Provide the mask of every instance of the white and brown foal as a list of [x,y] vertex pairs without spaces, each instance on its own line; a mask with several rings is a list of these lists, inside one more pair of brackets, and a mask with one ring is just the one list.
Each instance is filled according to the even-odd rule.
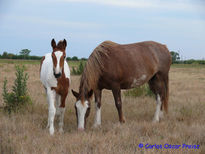
[[[69,67],[66,61],[66,49],[67,43],[65,39],[63,41],[59,41],[57,45],[54,39],[52,39],[51,44],[53,50],[52,53],[49,53],[44,56],[41,62],[40,77],[41,81],[43,84],[45,88],[47,96],[48,106],[48,124],[47,126],[49,129],[50,134],[53,135],[54,133],[54,122],[55,114],[59,115],[59,132],[63,132],[63,124],[65,108],[65,101],[67,96],[70,83],[70,72]],[[55,105],[55,101],[56,103],[56,108]]]

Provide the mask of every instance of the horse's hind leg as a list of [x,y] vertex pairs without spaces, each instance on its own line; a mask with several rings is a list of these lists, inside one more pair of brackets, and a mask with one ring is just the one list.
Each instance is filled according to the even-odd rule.
[[156,105],[157,103],[155,114],[153,120],[155,122],[159,122],[160,118],[163,116],[162,105],[163,105],[166,92],[164,81],[162,76],[158,73],[149,81],[149,84],[151,90],[152,90],[156,97]]
[[119,119],[120,122],[123,123],[125,122],[125,119],[123,115],[122,108],[121,94],[121,90],[119,89],[113,89],[112,91],[114,98],[116,107],[118,111]]
[[95,93],[95,98],[96,112],[94,123],[93,127],[97,127],[101,125],[101,97],[102,91],[101,90],[97,90],[93,93]]

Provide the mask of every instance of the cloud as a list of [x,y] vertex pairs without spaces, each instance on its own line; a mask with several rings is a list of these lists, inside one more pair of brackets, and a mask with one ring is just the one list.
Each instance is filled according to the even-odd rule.
[[[64,2],[81,3],[92,3],[102,5],[106,5],[118,7],[131,8],[139,8],[146,9],[144,8],[151,9],[158,9],[181,10],[190,10],[188,11],[195,9],[196,7],[200,8],[202,7],[199,2],[201,1],[193,2],[195,1],[179,0],[172,0],[167,1],[161,0],[145,0],[147,1],[141,0],[60,0],[60,1]],[[59,2],[59,0],[57,1]]]
[[85,29],[89,28],[90,29],[96,28],[100,28],[104,25],[90,22],[82,22],[70,21],[54,19],[50,19],[41,17],[33,16],[13,15],[12,15],[0,14],[1,17],[7,21],[15,21],[17,23],[22,23],[31,24],[47,26],[58,27],[74,28],[77,29],[77,28],[81,29]]

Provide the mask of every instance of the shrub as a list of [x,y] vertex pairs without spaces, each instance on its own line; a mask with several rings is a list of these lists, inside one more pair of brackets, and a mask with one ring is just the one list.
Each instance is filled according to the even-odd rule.
[[5,104],[4,108],[9,114],[13,111],[15,112],[19,110],[22,107],[28,104],[31,104],[31,100],[28,94],[27,90],[27,86],[28,74],[26,73],[24,73],[25,68],[24,66],[20,67],[21,66],[16,66],[16,78],[12,87],[12,92],[8,92],[7,87],[7,79],[4,80],[3,91],[3,99]]
[[81,75],[83,71],[85,66],[85,62],[81,61],[80,62],[80,63],[77,68],[77,69],[74,67],[72,67],[72,74],[75,75]]
[[150,89],[148,85],[149,84],[145,84],[139,87],[128,90],[124,92],[124,94],[125,96],[134,97],[146,96],[150,96],[150,97],[154,96],[154,95]]

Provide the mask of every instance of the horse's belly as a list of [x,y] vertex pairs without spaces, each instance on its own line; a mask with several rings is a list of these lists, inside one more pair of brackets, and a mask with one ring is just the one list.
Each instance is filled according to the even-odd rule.
[[147,82],[148,77],[146,77],[148,76],[144,74],[139,77],[132,77],[128,79],[130,80],[126,80],[126,81],[121,83],[120,85],[121,89],[127,89],[139,87],[141,85],[142,85],[146,82]]

